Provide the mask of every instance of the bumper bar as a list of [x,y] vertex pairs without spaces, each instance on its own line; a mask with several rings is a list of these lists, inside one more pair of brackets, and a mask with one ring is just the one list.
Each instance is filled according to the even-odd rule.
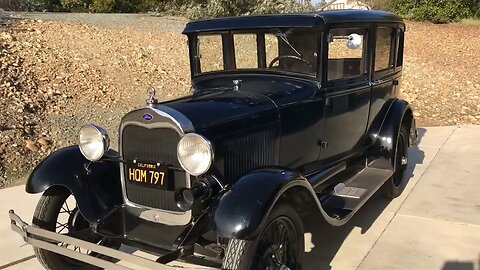
[[[31,226],[22,220],[19,216],[15,214],[13,210],[9,210],[9,215],[11,222],[11,229],[21,235],[25,242],[33,246],[43,249],[100,267],[114,270],[151,269],[169,270],[178,269],[206,269],[204,268],[188,268],[168,266],[145,258],[106,247],[98,245],[68,236]],[[134,269],[105,260],[85,254],[69,249],[63,245],[58,246],[58,243],[66,244],[79,247],[112,258],[135,265]]]

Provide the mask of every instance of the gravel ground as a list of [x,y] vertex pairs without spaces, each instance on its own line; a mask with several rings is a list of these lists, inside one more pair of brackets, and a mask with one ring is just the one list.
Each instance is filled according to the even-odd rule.
[[[0,64],[0,106],[7,109],[0,115],[0,187],[23,183],[28,172],[43,158],[56,149],[76,143],[78,130],[85,123],[95,123],[106,128],[110,132],[112,148],[118,148],[117,132],[120,119],[126,112],[145,105],[147,87],[157,85],[160,100],[172,99],[186,94],[189,89],[188,51],[185,37],[179,34],[187,21],[180,18],[160,18],[147,15],[77,14],[72,15],[47,13],[0,13]],[[74,23],[82,18],[86,18],[87,23]]]
[[[117,147],[118,124],[123,114],[137,107],[144,106],[147,88],[152,84],[157,86],[160,100],[169,100],[189,93],[190,84],[188,54],[186,38],[180,33],[187,21],[181,18],[157,17],[146,14],[74,14],[52,13],[5,13],[0,12],[0,105],[3,109],[0,119],[0,187],[22,183],[35,164],[56,149],[75,143],[78,130],[84,123],[95,123],[105,127],[111,136],[113,149]],[[419,126],[455,125],[460,124],[480,124],[480,27],[476,25],[439,25],[407,22],[404,74],[402,96],[412,103]]]
[[188,21],[187,19],[178,17],[159,17],[152,14],[124,14],[72,13],[54,13],[46,12],[42,13],[38,12],[4,12],[4,16],[20,19],[29,20],[58,21],[80,24],[86,24],[94,26],[122,29],[130,28],[134,30],[143,32],[158,31],[170,31],[181,32]]

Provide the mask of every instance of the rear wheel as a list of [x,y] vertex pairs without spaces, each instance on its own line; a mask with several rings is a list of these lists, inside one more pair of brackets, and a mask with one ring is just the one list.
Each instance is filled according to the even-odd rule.
[[304,249],[304,234],[302,222],[297,212],[292,206],[285,204],[281,204],[273,209],[267,220],[267,224],[255,240],[249,241],[234,239],[230,240],[227,249],[222,269],[235,270],[266,269],[271,270],[285,270],[290,269],[301,270],[302,266]]
[[[37,205],[32,222],[34,226],[57,233],[64,234],[90,242],[118,249],[121,245],[114,241],[106,239],[92,231],[89,223],[82,215],[79,210],[75,200],[68,189],[55,187],[47,190],[40,199]],[[34,247],[34,251],[36,256],[40,262],[46,269],[55,270],[67,269],[78,270],[91,270],[99,268],[71,258],[46,250]],[[63,243],[58,243],[58,245],[90,256],[101,257],[100,255],[85,249]]]
[[383,187],[384,194],[388,199],[393,199],[399,196],[403,191],[407,183],[407,179],[405,179],[405,172],[407,167],[408,161],[408,131],[406,126],[403,124],[398,135],[396,145],[394,164],[395,171],[391,178],[385,183]]

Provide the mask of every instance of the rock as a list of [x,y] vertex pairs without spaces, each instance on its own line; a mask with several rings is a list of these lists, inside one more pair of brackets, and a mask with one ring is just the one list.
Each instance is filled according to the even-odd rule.
[[26,145],[25,147],[31,151],[33,152],[37,152],[39,149],[35,144],[33,141],[29,140],[26,141]]
[[24,129],[24,133],[27,135],[31,135],[30,136],[34,134],[34,132],[32,128],[31,128],[28,127]]
[[40,145],[45,146],[47,146],[51,144],[51,142],[45,138],[41,137],[43,138],[38,139],[38,141],[37,141]]

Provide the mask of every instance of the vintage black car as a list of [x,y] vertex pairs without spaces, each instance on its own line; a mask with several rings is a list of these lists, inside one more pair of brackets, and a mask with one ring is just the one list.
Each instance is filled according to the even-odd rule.
[[[57,150],[38,165],[29,178],[25,188],[28,193],[43,193],[30,226],[10,210],[12,228],[23,236],[26,242],[34,246],[37,258],[47,269],[129,269],[114,262],[122,260],[139,267],[170,269],[166,264],[177,260],[224,269],[302,269],[304,246],[302,215],[320,215],[333,226],[344,225],[377,190],[382,189],[388,198],[395,198],[403,191],[408,179],[404,174],[408,161],[408,147],[416,141],[415,121],[409,104],[398,97],[402,72],[405,26],[400,17],[382,11],[330,11],[313,13],[236,17],[190,22],[182,32],[187,35],[191,65],[192,95],[159,104],[151,89],[146,107],[126,114],[119,125],[119,152],[109,149],[109,137],[102,128],[92,125],[81,127],[78,145]],[[158,259],[154,261],[119,251],[121,243],[156,255]]]

